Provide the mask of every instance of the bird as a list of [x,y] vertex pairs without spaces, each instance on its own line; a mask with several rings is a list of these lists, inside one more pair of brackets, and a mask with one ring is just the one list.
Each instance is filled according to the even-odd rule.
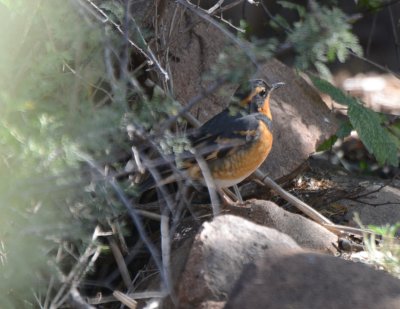
[[[191,152],[196,154],[197,158],[185,156],[180,160],[179,169],[182,173],[178,176],[174,173],[162,171],[163,180],[157,184],[157,186],[167,184],[178,180],[177,177],[187,177],[194,180],[199,180],[204,184],[204,171],[198,161],[199,156],[206,164],[216,190],[221,193],[223,200],[228,203],[233,202],[223,193],[222,189],[236,185],[252,174],[264,161],[270,153],[273,141],[272,124],[272,117],[270,107],[271,94],[286,83],[281,82],[275,83],[270,86],[263,79],[253,79],[241,85],[234,94],[228,107],[186,136],[191,146]],[[154,181],[150,179],[141,188],[148,188],[156,186]]]

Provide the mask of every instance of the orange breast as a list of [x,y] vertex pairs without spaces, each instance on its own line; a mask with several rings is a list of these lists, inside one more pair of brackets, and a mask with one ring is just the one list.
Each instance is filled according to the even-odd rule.
[[211,168],[212,174],[217,186],[220,187],[227,187],[238,183],[249,176],[252,173],[261,165],[268,155],[271,149],[273,138],[271,133],[265,123],[260,121],[259,127],[260,133],[259,139],[251,144],[247,147],[245,147],[238,152],[234,153],[220,161],[220,162]]

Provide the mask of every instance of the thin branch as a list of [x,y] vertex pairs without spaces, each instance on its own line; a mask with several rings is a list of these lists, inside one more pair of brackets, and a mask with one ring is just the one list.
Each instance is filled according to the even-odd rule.
[[[131,299],[138,299],[163,298],[168,295],[166,293],[155,291],[147,291],[143,292],[139,292],[123,294],[125,295]],[[117,301],[117,298],[114,296],[104,296],[106,297],[97,298],[99,297],[89,298],[87,303],[91,304],[96,305],[108,303]]]
[[327,218],[322,215],[314,209],[296,197],[285,190],[277,184],[270,178],[266,176],[259,169],[254,172],[255,177],[268,187],[277,192],[279,196],[280,196],[312,219],[332,232],[338,235],[342,235],[344,233],[355,234],[353,235],[363,236],[365,233],[370,234],[377,234],[373,232],[373,231],[344,226],[335,224]]
[[[397,57],[398,65],[400,65],[400,44],[397,33],[396,24],[396,23],[393,16],[392,8],[390,5],[388,8],[391,22],[395,46],[396,53]],[[397,22],[398,24],[398,21]]]
[[370,51],[372,42],[372,37],[374,33],[376,26],[376,24],[378,13],[376,14],[374,14],[370,31],[368,38],[366,50],[365,54],[368,56],[370,55]]
[[166,278],[164,278],[164,274],[162,264],[160,260],[160,255],[157,249],[148,236],[144,228],[141,218],[137,212],[135,208],[129,201],[124,192],[118,184],[115,179],[111,179],[105,176],[103,171],[88,155],[81,153],[77,153],[77,155],[98,173],[103,176],[105,181],[109,183],[119,198],[122,202],[135,225],[139,235],[148,249],[152,257],[154,262],[159,270],[163,281],[168,286],[169,283],[166,282]]
[[137,303],[134,299],[127,295],[123,293],[118,291],[114,291],[113,294],[114,297],[119,301],[130,309],[136,309],[137,307]]
[[[168,208],[164,207],[164,209],[161,218],[160,230],[161,234],[161,244],[162,260],[164,276],[168,282],[172,282],[172,277],[170,263],[171,265],[171,245],[170,241],[169,222],[170,218],[169,216],[170,212]],[[170,295],[172,300],[175,300],[175,296],[172,289],[172,284],[167,284],[166,288],[166,292]]]
[[237,31],[243,33],[243,35],[246,31],[245,30],[238,27],[234,25],[230,22],[222,17],[222,15],[220,16],[214,15],[214,17],[219,19],[220,20],[224,23],[225,23],[229,26]]
[[[52,309],[59,308],[67,299],[73,288],[77,286],[82,279],[84,275],[98,257],[100,253],[100,248],[95,242],[98,235],[99,227],[97,226],[93,232],[92,241],[88,246],[83,254],[79,258],[79,259],[65,279],[63,284],[60,288],[55,296],[52,301],[49,308]],[[69,291],[66,290],[69,289]]]
[[246,55],[257,69],[259,69],[259,65],[255,55],[251,50],[251,47],[245,42],[236,37],[235,35],[223,27],[216,21],[210,16],[202,10],[199,10],[196,6],[189,2],[184,0],[175,0],[180,4],[188,9],[215,27],[220,31],[241,49]]
[[106,238],[108,241],[115,260],[117,264],[118,268],[126,288],[129,288],[131,284],[131,280],[130,276],[129,271],[126,264],[125,263],[123,256],[116,242],[113,237],[114,236],[110,236]]
[[218,14],[223,13],[223,12],[232,8],[240,4],[244,1],[246,0],[238,0],[236,1],[219,8],[218,10],[214,12],[214,14]]
[[362,60],[380,69],[381,70],[393,75],[394,76],[399,79],[400,79],[400,74],[396,73],[393,71],[384,66],[377,63],[369,59],[364,57],[357,54],[351,50],[349,50],[349,53],[353,56]]
[[[165,71],[157,60],[155,56],[151,51],[147,44],[145,43],[147,47],[149,54],[147,53],[134,42],[130,39],[128,39],[129,44],[139,51],[147,60],[148,61],[148,65],[151,66],[155,64],[158,69],[162,75],[163,75],[165,80],[169,80],[169,76],[167,72]],[[109,18],[107,14],[91,0],[84,0],[86,1],[102,16],[104,17],[103,23],[108,23],[112,24],[117,31],[124,36],[126,35],[124,31],[122,30],[120,25],[115,22],[110,18]],[[141,33],[140,31],[139,33],[140,35],[144,42],[145,42]]]
[[[106,19],[102,20],[103,23],[109,23],[113,25],[118,32],[119,32],[123,35],[125,35],[124,31],[122,30],[120,25],[115,22],[110,18],[108,16],[104,11],[100,8],[91,0],[84,0],[86,1],[99,13]],[[148,59],[148,63],[149,65],[153,65],[153,61],[152,60],[146,53],[146,52],[142,49],[135,43],[131,40],[128,40],[129,44],[133,46],[135,48],[144,56]]]
[[220,208],[219,201],[217,196],[215,184],[210,171],[207,164],[200,154],[199,155],[196,151],[195,153],[195,157],[198,165],[199,165],[201,172],[206,184],[210,196],[213,213],[214,216],[217,216],[220,212]]
[[220,8],[225,0],[218,0],[218,1],[215,5],[210,8],[211,9],[206,10],[207,13],[211,15],[219,8]]
[[137,24],[132,15],[131,18],[139,35],[142,40],[143,44],[146,46],[148,54],[150,55],[150,57],[154,63],[155,63],[162,74],[163,76],[164,74],[164,80],[167,81],[170,79],[168,73],[164,70],[151,49],[149,45],[144,38],[139,26]]
[[[142,250],[143,245],[143,241],[139,239],[133,246],[130,250],[128,254],[128,255],[125,256],[124,261],[125,264],[129,265],[137,254]],[[105,286],[110,287],[112,282],[120,275],[118,268],[109,274],[104,281]]]
[[280,22],[280,21],[275,18],[269,10],[267,6],[265,5],[263,1],[261,1],[261,5],[263,9],[269,18],[273,21],[285,31],[288,33],[290,33],[293,31],[289,28],[288,28],[281,23]]
[[70,295],[71,300],[69,302],[71,306],[72,307],[78,309],[97,309],[94,307],[87,303],[81,295],[76,287],[72,287],[74,288],[71,288]]
[[321,224],[333,224],[333,222],[328,219],[315,210],[299,199],[282,188],[277,184],[273,180],[267,176],[263,175],[263,174],[260,170],[256,170],[254,174],[257,178],[270,188],[277,192],[280,196],[290,203],[296,206],[300,210],[315,221]]
[[178,118],[188,113],[190,110],[192,108],[201,101],[209,95],[213,93],[217,90],[225,83],[225,79],[219,78],[221,79],[218,79],[210,85],[207,89],[203,91],[199,94],[191,99],[177,114],[171,117],[164,121],[156,131],[157,133],[155,134],[159,134],[167,129],[178,120]]

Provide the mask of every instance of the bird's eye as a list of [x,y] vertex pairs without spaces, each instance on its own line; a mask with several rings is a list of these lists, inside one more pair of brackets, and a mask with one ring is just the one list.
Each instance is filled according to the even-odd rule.
[[260,91],[259,94],[259,95],[263,97],[267,94],[266,93],[265,89],[264,89]]

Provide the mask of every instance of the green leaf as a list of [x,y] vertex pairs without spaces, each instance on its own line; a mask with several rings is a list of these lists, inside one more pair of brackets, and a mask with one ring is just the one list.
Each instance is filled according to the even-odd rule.
[[369,152],[375,156],[379,164],[385,164],[385,162],[394,166],[398,166],[398,161],[396,145],[391,136],[386,129],[381,126],[379,115],[373,111],[364,107],[360,104],[350,104],[348,111],[348,115],[351,123],[357,132],[360,138]]
[[305,7],[302,6],[288,1],[276,1],[283,7],[289,9],[296,10],[298,13],[300,17],[304,17],[306,15],[306,11]]
[[321,76],[326,79],[331,80],[332,80],[332,76],[329,69],[324,63],[320,61],[316,61],[314,64],[314,65],[318,71],[320,75]]
[[335,102],[348,106],[348,116],[351,124],[358,134],[368,151],[374,155],[378,162],[378,163],[382,165],[386,163],[394,166],[398,165],[397,149],[395,141],[392,136],[381,124],[381,119],[379,115],[373,111],[365,107],[354,98],[348,95],[328,82],[312,75],[308,75],[317,89],[324,93],[328,94]]
[[330,150],[333,146],[335,142],[336,142],[338,138],[337,135],[333,135],[322,143],[322,144],[318,146],[317,151],[321,151]]
[[277,14],[278,15],[275,15],[274,19],[271,19],[270,24],[274,29],[278,29],[282,27],[287,29],[291,29],[290,25],[287,20],[283,17],[281,15]]
[[342,104],[348,106],[352,104],[358,104],[358,103],[354,98],[347,95],[342,91],[327,81],[317,77],[317,76],[309,74],[309,76],[313,83],[316,88],[322,92],[327,94],[335,101],[340,104]]
[[349,121],[344,121],[340,126],[336,134],[338,138],[342,138],[346,137],[350,134],[353,129],[353,127]]
[[380,0],[360,0],[356,2],[358,6],[374,11],[378,11],[376,10],[382,5],[382,1]]
[[[327,56],[328,62],[333,62],[335,60],[336,54],[336,49],[332,47],[330,47],[327,52]],[[339,52],[337,55],[339,60],[340,60],[339,56]]]

